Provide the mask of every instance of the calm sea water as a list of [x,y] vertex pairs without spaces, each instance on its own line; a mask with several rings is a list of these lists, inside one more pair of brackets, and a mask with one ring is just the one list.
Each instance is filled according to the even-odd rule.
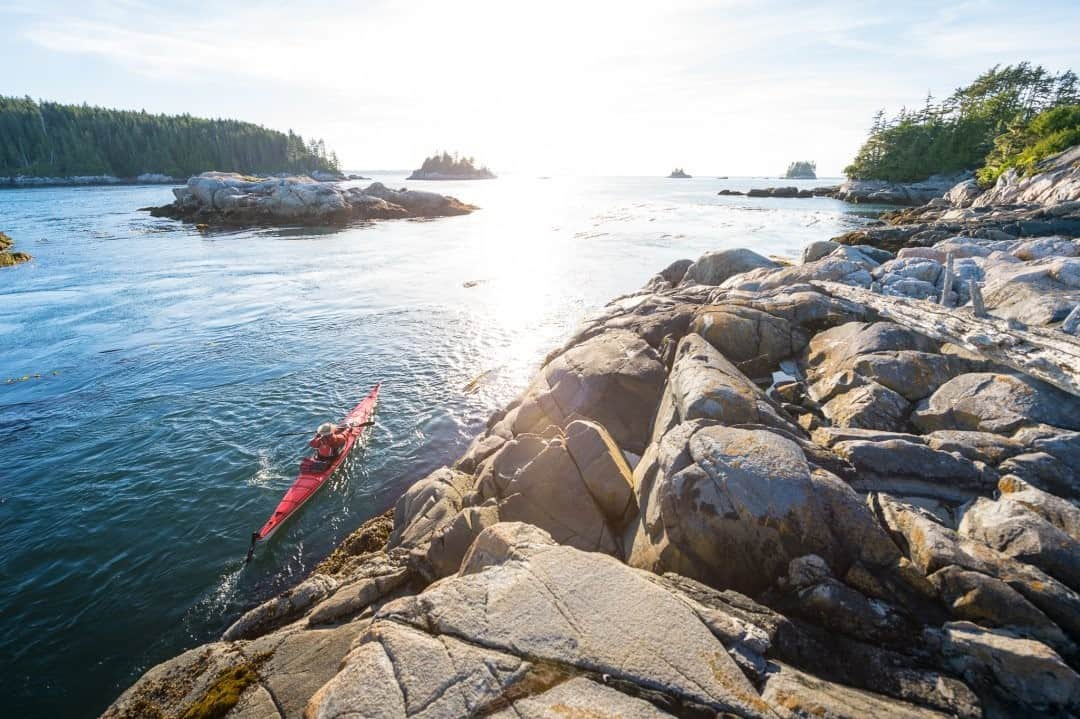
[[[94,716],[148,667],[219,634],[239,613],[298,579],[359,523],[392,504],[404,487],[460,453],[491,412],[523,388],[545,353],[558,344],[587,312],[636,287],[673,260],[724,247],[749,246],[761,252],[795,255],[807,241],[836,235],[864,221],[850,207],[829,199],[755,199],[716,196],[717,189],[777,185],[777,180],[509,177],[482,183],[407,183],[457,196],[484,208],[470,216],[425,222],[399,221],[343,229],[266,229],[205,232],[137,210],[172,199],[168,187],[0,190],[0,225],[35,261],[0,273],[0,668],[8,717]],[[385,383],[371,442],[245,567],[246,543],[290,484],[307,437],[285,436],[343,416],[378,381]],[[376,178],[399,186],[405,175],[387,173]],[[487,372],[477,392],[464,391],[471,379]]]

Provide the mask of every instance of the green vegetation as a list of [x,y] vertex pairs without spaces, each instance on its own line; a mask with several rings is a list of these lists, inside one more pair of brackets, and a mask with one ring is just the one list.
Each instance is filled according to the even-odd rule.
[[789,165],[785,175],[785,179],[816,179],[816,162],[812,161],[795,161]]
[[1034,117],[1029,123],[1017,122],[995,139],[993,149],[987,157],[985,166],[976,173],[978,181],[985,186],[992,185],[1002,173],[1013,167],[1022,175],[1032,174],[1036,165],[1043,159],[1080,143],[1080,104],[1057,106]]
[[238,703],[241,696],[248,687],[258,682],[258,676],[252,667],[244,664],[223,671],[201,699],[188,707],[180,719],[221,719]]
[[0,176],[68,177],[86,175],[110,175],[129,179],[148,172],[183,177],[210,170],[256,173],[338,171],[338,160],[333,152],[328,154],[323,140],[307,142],[290,130],[287,134],[250,123],[228,120],[162,115],[78,105],[69,105],[0,96]]
[[432,155],[424,160],[420,169],[413,173],[415,175],[432,174],[491,178],[495,176],[486,166],[476,167],[474,157],[459,157],[456,153],[452,155],[446,151]]
[[895,118],[886,119],[884,111],[877,112],[868,138],[845,173],[852,179],[877,179],[901,182],[922,180],[934,174],[973,170],[981,167],[995,146],[995,139],[1014,128],[1026,126],[1037,116],[1049,109],[1080,102],[1077,77],[1070,69],[1056,75],[1026,62],[1015,65],[996,66],[981,75],[970,85],[958,89],[943,102],[937,103],[928,95],[923,109],[912,112],[903,108]]

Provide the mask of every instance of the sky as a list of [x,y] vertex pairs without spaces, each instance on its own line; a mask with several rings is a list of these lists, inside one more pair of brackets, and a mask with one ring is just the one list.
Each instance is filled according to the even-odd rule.
[[236,118],[325,140],[349,169],[407,169],[439,149],[471,155],[498,172],[599,175],[658,175],[680,166],[692,174],[777,175],[796,159],[816,160],[819,176],[838,176],[857,150],[876,111],[921,105],[929,91],[941,98],[995,64],[1029,60],[1055,71],[1080,68],[1080,2],[942,2],[678,0],[548,0],[526,3],[509,0],[426,0],[351,2],[189,2],[0,0],[0,94],[157,112]]

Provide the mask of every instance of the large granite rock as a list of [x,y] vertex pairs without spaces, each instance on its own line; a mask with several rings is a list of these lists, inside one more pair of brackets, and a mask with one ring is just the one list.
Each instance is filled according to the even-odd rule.
[[[797,443],[768,430],[741,430],[692,420],[672,428],[643,458],[634,475],[641,512],[639,522],[628,529],[626,539],[628,563],[657,572],[671,571],[701,580],[713,586],[757,593],[784,574],[791,559],[813,553],[827,558],[831,565],[846,568],[850,556],[838,538],[859,532],[861,545],[849,547],[855,555],[877,565],[895,557],[896,550],[859,504],[853,492],[839,481],[830,482],[813,472]],[[843,516],[848,520],[839,526],[833,520]]]
[[887,439],[877,441],[855,440],[840,441],[833,445],[832,450],[853,465],[859,474],[852,485],[863,491],[883,491],[896,494],[922,496],[950,502],[962,502],[993,490],[997,479],[996,473],[959,455],[937,450],[920,442],[903,439]]
[[632,331],[613,328],[572,347],[550,361],[526,392],[512,422],[513,433],[543,433],[549,426],[566,427],[572,420],[580,418],[595,421],[605,427],[621,448],[640,454],[647,444],[652,416],[659,402],[666,374],[657,352]]
[[811,281],[835,281],[865,287],[871,286],[872,278],[866,265],[842,255],[831,254],[821,259],[804,264],[775,268],[764,267],[730,277],[721,285],[724,289],[737,290],[745,292],[764,292],[807,283]]
[[686,269],[681,281],[685,284],[719,285],[732,276],[758,268],[772,268],[779,267],[776,263],[748,249],[741,248],[707,253],[703,255]]
[[823,415],[835,426],[845,428],[857,428],[886,431],[902,431],[906,426],[907,418],[911,410],[911,405],[901,395],[874,381],[862,379],[850,371],[839,375],[834,375],[833,380],[839,380],[838,388],[842,388],[846,391],[838,391],[821,409]]
[[788,719],[864,719],[871,717],[889,717],[893,719],[946,719],[950,715],[862,690],[826,681],[778,662],[768,677],[762,696],[776,712],[778,716]]
[[719,420],[726,424],[762,424],[798,432],[763,391],[747,378],[718,351],[698,334],[689,334],[678,344],[672,368],[654,423],[654,440],[667,430],[682,422],[698,419]]
[[482,500],[496,500],[500,520],[526,522],[546,530],[560,543],[586,550],[622,556],[617,534],[605,512],[621,523],[637,508],[631,500],[630,470],[610,435],[594,423],[574,422],[566,429],[572,439],[557,437],[548,440],[535,435],[523,435],[507,443],[480,468],[477,490]]
[[1080,540],[1080,509],[1073,503],[1037,488],[1012,475],[1004,475],[998,483],[998,488],[1003,499],[1019,504],[1038,515],[1074,539]]
[[973,685],[986,687],[1008,701],[1017,703],[1030,709],[1052,712],[1068,709],[1074,711],[1080,706],[1080,677],[1052,650],[1039,642],[1019,638],[1006,631],[985,629],[970,622],[953,622],[944,626],[940,632],[933,633],[940,645],[940,651],[947,662]]
[[985,273],[984,300],[987,307],[997,316],[1015,319],[1028,324],[1048,324],[1063,320],[1074,307],[1080,304],[1080,258],[1072,257],[1051,256],[1028,262],[997,262],[989,265]]
[[942,385],[931,397],[920,404],[912,418],[913,423],[923,431],[948,430],[972,430],[1008,434],[1027,424],[1043,423],[1072,430],[1080,429],[1080,398],[1065,393],[1045,383],[1026,376],[995,373],[969,373],[960,375]]
[[794,356],[805,345],[806,339],[800,331],[792,328],[787,320],[750,307],[734,305],[719,305],[705,308],[696,315],[690,327],[690,332],[698,334],[723,354],[738,370],[751,379],[769,379],[778,368],[781,360]]
[[462,507],[464,495],[472,488],[473,479],[465,474],[445,467],[436,470],[426,477],[410,486],[398,501],[394,512],[394,528],[389,540],[390,546],[415,547],[427,542],[436,531],[447,523]]
[[976,539],[1008,556],[1038,567],[1074,589],[1080,591],[1080,540],[1048,520],[1021,501],[1016,501],[1011,494],[1005,493],[996,502],[980,496],[964,513],[958,532],[963,536]]
[[[1019,596],[1013,598],[1016,604],[1021,597],[1047,617],[1035,626],[1029,626],[1033,634],[1047,638],[1047,621],[1051,621],[1062,629],[1057,634],[1058,644],[1063,647],[1071,645],[1064,637],[1075,636],[1080,628],[1080,595],[1037,568],[1016,560],[980,542],[969,539],[942,525],[930,514],[884,494],[878,494],[873,500],[878,514],[898,541],[903,544],[913,564],[927,577],[949,567],[955,567],[999,580]],[[964,600],[957,608],[965,610],[964,604],[979,597],[965,591],[955,598]]]

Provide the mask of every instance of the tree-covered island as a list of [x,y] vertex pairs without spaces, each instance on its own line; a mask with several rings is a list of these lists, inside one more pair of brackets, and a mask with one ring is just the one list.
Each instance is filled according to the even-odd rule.
[[795,161],[789,165],[784,176],[785,179],[816,179],[816,162],[812,161]]
[[494,179],[496,175],[485,166],[476,167],[474,157],[462,157],[445,151],[426,158],[419,169],[415,170],[407,179],[412,180],[461,180]]
[[306,142],[300,135],[272,130],[252,123],[222,119],[206,119],[183,115],[170,115],[50,102],[39,102],[32,99],[0,96],[0,183],[17,184],[17,178],[103,178],[132,179],[150,174],[179,179],[211,170],[257,174],[339,172],[337,154],[328,151],[323,140]]

